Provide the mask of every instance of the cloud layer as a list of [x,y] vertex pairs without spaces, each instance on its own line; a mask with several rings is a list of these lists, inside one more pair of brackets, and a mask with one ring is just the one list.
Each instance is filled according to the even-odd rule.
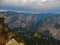
[[37,9],[48,10],[55,9],[60,7],[60,1],[58,0],[1,0],[0,3],[2,5],[8,5],[18,7],[22,7],[20,6],[27,7],[33,9]]

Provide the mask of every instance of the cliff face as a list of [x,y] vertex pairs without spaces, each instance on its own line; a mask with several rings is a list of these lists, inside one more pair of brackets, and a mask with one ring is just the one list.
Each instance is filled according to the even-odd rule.
[[56,39],[60,40],[60,32],[59,34],[60,30],[60,15],[50,15],[46,17],[42,25],[38,27],[38,32],[48,31],[46,30],[50,31],[51,34],[52,32],[52,36]]

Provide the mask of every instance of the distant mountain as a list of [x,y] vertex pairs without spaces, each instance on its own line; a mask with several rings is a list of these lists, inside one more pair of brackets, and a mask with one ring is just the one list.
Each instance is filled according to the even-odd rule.
[[52,36],[57,39],[60,39],[60,32],[59,34],[60,30],[60,14],[50,13],[43,13],[37,14],[27,13],[21,12],[7,11],[0,11],[0,16],[6,16],[6,18],[5,23],[13,30],[11,31],[16,31],[14,32],[18,31],[17,32],[22,30],[26,31],[24,30],[31,32],[35,32],[36,31],[40,33],[46,31],[46,30],[50,31],[51,34],[52,32]]

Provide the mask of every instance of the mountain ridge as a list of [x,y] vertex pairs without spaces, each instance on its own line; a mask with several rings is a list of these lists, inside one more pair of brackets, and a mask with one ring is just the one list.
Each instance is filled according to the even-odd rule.
[[[13,11],[6,11],[2,13],[2,12],[0,12],[0,16],[6,16],[7,18],[5,19],[5,22],[12,30],[15,30],[15,31],[21,31],[21,30],[25,30],[30,32],[34,32],[36,31],[40,33],[41,32],[48,30],[53,34],[53,37],[55,37],[56,39],[60,39],[59,37],[59,35],[57,36],[58,33],[55,35],[56,32],[55,31],[59,32],[60,31],[59,28],[57,29],[55,27],[58,27],[58,25],[55,25],[57,23],[57,24],[60,24],[60,14],[56,14],[56,13],[40,13],[40,14],[32,14],[32,13],[18,13],[18,12],[13,12]],[[16,27],[16,30],[15,30]],[[21,28],[21,27],[23,27]],[[17,28],[19,28],[17,29]],[[60,34],[60,33],[59,33]],[[55,37],[56,36],[56,37]]]

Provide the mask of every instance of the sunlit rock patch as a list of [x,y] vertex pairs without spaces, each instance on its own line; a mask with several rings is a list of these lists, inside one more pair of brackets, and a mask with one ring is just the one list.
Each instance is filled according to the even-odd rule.
[[8,41],[5,45],[24,45],[24,43],[20,42],[22,43],[18,43],[13,37],[10,41],[9,39],[9,43]]

